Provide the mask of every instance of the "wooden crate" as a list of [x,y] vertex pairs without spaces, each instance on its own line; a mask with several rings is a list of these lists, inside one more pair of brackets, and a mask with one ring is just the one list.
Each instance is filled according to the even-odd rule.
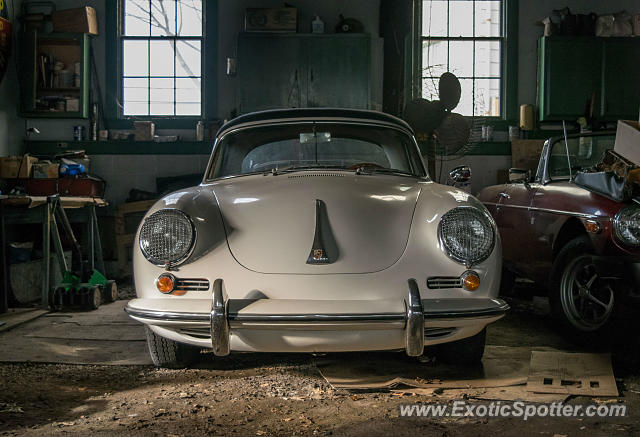
[[136,230],[139,223],[143,216],[157,200],[149,200],[143,201],[124,203],[119,205],[116,210],[115,221],[116,247],[117,257],[117,277],[129,277],[132,273],[132,262],[131,257]]

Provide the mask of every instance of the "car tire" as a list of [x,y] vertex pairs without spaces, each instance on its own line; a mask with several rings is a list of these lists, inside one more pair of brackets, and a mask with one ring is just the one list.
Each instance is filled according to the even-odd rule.
[[453,342],[441,344],[436,347],[436,357],[441,361],[448,364],[453,364],[469,366],[476,365],[481,362],[484,353],[486,338],[486,327],[476,335]]
[[200,354],[199,348],[165,338],[154,333],[149,327],[145,326],[146,338],[147,343],[151,358],[155,367],[172,368],[174,369],[186,367],[196,362]]
[[549,300],[553,317],[560,330],[560,334],[574,342],[584,344],[602,340],[610,330],[615,310],[615,286],[610,279],[599,277],[592,259],[593,250],[588,236],[582,236],[572,240],[561,249],[556,258],[552,267],[550,278]]

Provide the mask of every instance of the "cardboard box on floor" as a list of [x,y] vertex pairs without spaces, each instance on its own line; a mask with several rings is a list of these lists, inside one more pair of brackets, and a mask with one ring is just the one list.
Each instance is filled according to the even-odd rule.
[[640,123],[636,121],[624,120],[618,120],[614,151],[631,161],[636,165],[640,165]]

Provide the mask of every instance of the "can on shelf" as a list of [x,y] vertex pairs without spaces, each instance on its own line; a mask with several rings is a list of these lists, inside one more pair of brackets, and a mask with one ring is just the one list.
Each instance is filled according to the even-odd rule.
[[79,125],[75,126],[74,127],[74,133],[73,135],[74,141],[83,141],[85,137],[85,126]]

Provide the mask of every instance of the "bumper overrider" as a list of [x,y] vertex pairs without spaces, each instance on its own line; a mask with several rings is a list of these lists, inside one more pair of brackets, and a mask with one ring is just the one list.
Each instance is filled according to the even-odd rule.
[[224,356],[230,353],[230,337],[232,329],[252,327],[254,328],[291,330],[306,329],[310,326],[318,325],[318,329],[337,330],[349,327],[356,329],[380,329],[386,327],[404,330],[406,353],[410,356],[418,356],[422,354],[425,346],[425,331],[426,321],[435,320],[455,320],[498,319],[508,311],[509,305],[501,299],[489,298],[421,299],[418,285],[414,279],[408,279],[408,294],[404,301],[404,312],[371,312],[327,313],[247,314],[241,311],[257,299],[229,299],[224,291],[222,279],[217,279],[213,285],[211,308],[210,312],[198,312],[170,311],[162,309],[144,309],[128,303],[124,310],[134,319],[150,325],[182,323],[200,327],[205,327],[209,330],[213,351],[216,356]]

